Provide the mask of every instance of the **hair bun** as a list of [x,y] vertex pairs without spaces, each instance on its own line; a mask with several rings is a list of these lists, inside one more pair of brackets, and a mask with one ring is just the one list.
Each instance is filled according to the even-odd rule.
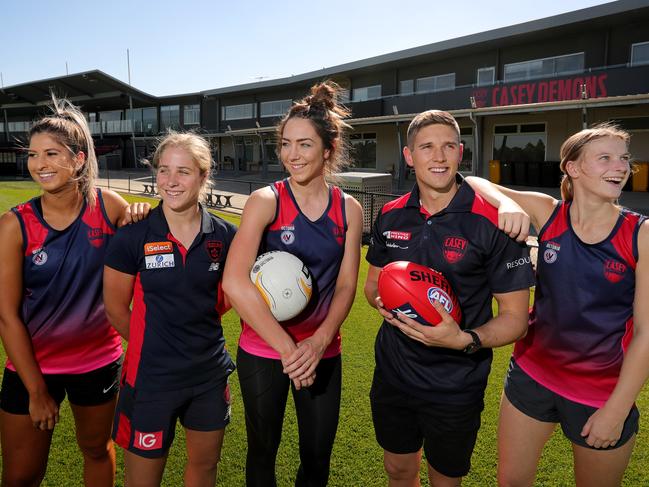
[[338,85],[331,81],[327,81],[314,85],[311,89],[311,93],[307,100],[308,105],[322,106],[328,110],[333,110],[336,106],[337,99],[340,89]]

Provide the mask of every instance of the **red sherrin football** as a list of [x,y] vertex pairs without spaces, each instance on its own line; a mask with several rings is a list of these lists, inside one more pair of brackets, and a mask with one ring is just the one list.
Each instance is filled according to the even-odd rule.
[[455,320],[459,325],[462,317],[460,306],[457,298],[446,278],[439,272],[423,265],[405,261],[398,261],[387,264],[381,271],[378,278],[378,292],[386,309],[394,312],[399,311],[423,324],[436,325],[441,321],[441,317],[432,305],[432,301],[438,301]]

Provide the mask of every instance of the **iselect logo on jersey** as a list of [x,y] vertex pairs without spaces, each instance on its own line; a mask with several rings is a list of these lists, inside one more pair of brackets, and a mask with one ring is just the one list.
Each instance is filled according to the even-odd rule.
[[157,269],[170,268],[175,266],[174,258],[174,254],[159,254],[155,255],[149,255],[145,256],[145,261],[146,269]]
[[168,253],[173,252],[173,247],[172,242],[168,241],[162,242],[152,242],[144,244],[144,255],[146,256],[151,255]]

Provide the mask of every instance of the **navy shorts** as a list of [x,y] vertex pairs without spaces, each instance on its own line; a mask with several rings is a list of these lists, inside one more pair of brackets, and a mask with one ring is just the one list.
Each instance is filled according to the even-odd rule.
[[113,440],[123,448],[142,457],[151,458],[159,458],[165,456],[174,439],[176,424],[178,419],[185,428],[198,431],[215,431],[224,429],[230,420],[230,393],[227,378],[217,382],[212,382],[198,386],[177,390],[157,392],[135,389],[126,383],[122,385],[116,410],[113,431]]
[[[104,404],[112,400],[118,391],[121,363],[121,359],[100,368],[86,373],[76,374],[47,374],[43,376],[50,395],[59,405],[67,395],[70,403],[79,406],[94,406]],[[0,408],[8,413],[24,415],[29,414],[29,395],[21,379],[15,371],[5,368],[2,383],[2,389],[0,393]]]
[[403,392],[389,384],[382,377],[376,369],[370,394],[374,427],[377,441],[384,450],[397,454],[406,454],[418,452],[423,447],[427,461],[438,472],[449,477],[462,477],[469,473],[471,458],[481,421],[480,416],[484,406],[483,402],[466,406],[434,404]]
[[634,404],[625,421],[620,438],[615,445],[607,448],[596,448],[589,446],[580,434],[584,425],[597,408],[578,403],[567,399],[546,388],[537,382],[518,366],[512,357],[505,382],[504,392],[509,401],[519,410],[526,415],[539,421],[560,424],[564,434],[574,444],[588,448],[602,450],[618,448],[626,443],[638,432],[639,420],[639,411]]

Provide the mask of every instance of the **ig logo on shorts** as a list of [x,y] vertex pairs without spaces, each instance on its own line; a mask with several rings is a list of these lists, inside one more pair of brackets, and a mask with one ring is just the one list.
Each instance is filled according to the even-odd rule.
[[148,433],[141,432],[136,430],[135,432],[134,445],[137,449],[144,450],[153,450],[162,448],[162,439],[163,431],[152,432]]

